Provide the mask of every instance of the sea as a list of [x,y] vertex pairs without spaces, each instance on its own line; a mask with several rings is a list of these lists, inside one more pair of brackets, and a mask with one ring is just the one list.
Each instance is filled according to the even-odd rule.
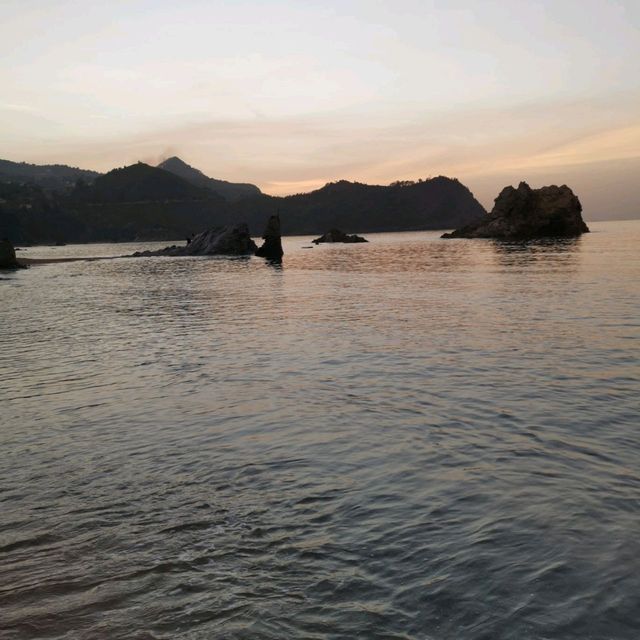
[[[368,244],[311,245],[309,237],[285,237],[282,265],[254,257],[160,257],[48,263],[0,276],[0,639],[119,640],[297,639],[474,640],[637,640],[640,636],[640,221],[590,223],[592,232],[578,239],[512,243],[483,240],[441,240],[438,232],[370,234]],[[28,247],[17,255],[32,258],[117,256],[167,243]]]

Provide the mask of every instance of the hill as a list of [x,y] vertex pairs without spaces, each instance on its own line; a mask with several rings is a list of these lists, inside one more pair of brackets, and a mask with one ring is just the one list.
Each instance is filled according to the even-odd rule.
[[113,170],[95,180],[92,185],[78,184],[72,193],[61,202],[62,208],[82,223],[90,240],[109,240],[114,241],[137,240],[153,240],[181,238],[216,224],[217,219],[225,215],[227,203],[221,196],[207,189],[199,187],[168,171],[139,162],[133,165]]
[[205,188],[195,186],[190,182],[168,171],[139,162],[122,168],[115,169],[95,179],[92,185],[78,184],[71,195],[74,199],[93,203],[136,202],[155,202],[169,200],[203,200],[217,197]]
[[79,180],[73,190],[66,194],[48,194],[35,184],[0,183],[0,233],[18,243],[52,243],[57,241],[74,242],[143,240],[165,240],[181,238],[213,225],[226,214],[226,201],[216,193],[200,188],[169,172],[141,163],[114,170],[95,179],[91,185]]
[[71,190],[80,178],[89,184],[101,174],[95,171],[85,170],[65,165],[36,165],[23,162],[19,163],[0,159],[0,182],[12,182],[24,184],[34,184],[46,191],[66,191]]
[[487,212],[468,189],[456,179],[438,177],[418,182],[405,181],[386,186],[361,184],[356,182],[340,181],[328,184],[313,192],[283,197],[262,196],[237,202],[234,208],[237,220],[247,220],[253,232],[266,213],[280,210],[284,234],[312,234],[323,233],[331,228],[338,228],[348,233],[442,229],[447,229],[475,221]]
[[285,235],[321,234],[334,227],[349,233],[362,232],[450,229],[472,223],[485,215],[485,211],[469,190],[456,179],[440,177],[418,182],[403,181],[385,187],[338,180],[310,193],[281,197],[260,194],[230,202],[217,193],[158,167],[137,163],[99,176],[89,185],[80,179],[71,192],[64,194],[51,194],[34,185],[4,184],[5,194],[0,200],[0,231],[17,242],[45,243],[60,240],[68,242],[178,239],[217,225],[247,222],[253,235],[260,235],[269,216],[279,210]]
[[245,197],[258,195],[261,193],[259,188],[253,184],[243,183],[233,183],[226,181],[212,178],[206,175],[199,170],[187,164],[179,158],[174,156],[165,160],[158,165],[158,167],[174,174],[188,181],[192,184],[199,187],[208,189],[219,194],[230,202],[238,200]]

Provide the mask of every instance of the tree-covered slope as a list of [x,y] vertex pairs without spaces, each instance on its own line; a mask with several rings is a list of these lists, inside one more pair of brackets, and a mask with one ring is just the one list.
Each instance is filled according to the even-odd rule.
[[[370,185],[345,181],[330,183],[313,192],[283,197],[276,197],[260,194],[230,202],[217,193],[163,169],[142,162],[98,176],[90,185],[81,180],[68,195],[48,194],[34,185],[4,184],[5,196],[0,196],[0,231],[19,242],[148,240],[181,238],[217,225],[247,221],[253,235],[260,235],[269,216],[279,210],[284,234],[322,234],[333,227],[349,233],[457,228],[480,219],[486,212],[468,189],[457,180],[444,177],[415,182],[399,182],[388,186]],[[19,191],[10,196],[11,189]]]
[[187,164],[179,158],[174,156],[165,160],[158,165],[159,168],[163,169],[183,178],[196,186],[208,189],[220,195],[230,202],[246,197],[258,195],[261,193],[258,187],[252,184],[246,183],[234,183],[209,177],[199,170]]
[[0,182],[12,182],[36,185],[47,191],[67,191],[74,187],[79,178],[90,184],[100,173],[59,164],[47,165],[38,165],[21,162],[15,162],[0,159]]
[[333,182],[311,193],[280,197],[262,196],[241,201],[236,204],[234,211],[238,220],[247,220],[253,229],[257,221],[264,216],[264,211],[280,211],[284,234],[309,234],[322,233],[331,228],[338,228],[346,232],[368,232],[436,229],[447,229],[476,220],[487,212],[468,189],[457,180],[444,177],[439,177],[419,182],[403,182],[387,186],[369,185],[345,181]]
[[218,199],[219,197],[206,189],[198,187],[171,172],[139,162],[122,168],[115,169],[99,177],[90,185],[78,184],[71,197],[79,201],[97,203],[165,201],[163,200],[193,200]]

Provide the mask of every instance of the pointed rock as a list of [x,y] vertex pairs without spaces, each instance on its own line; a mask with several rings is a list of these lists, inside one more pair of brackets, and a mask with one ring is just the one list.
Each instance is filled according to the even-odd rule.
[[284,254],[281,241],[280,219],[278,214],[270,216],[263,237],[264,241],[263,245],[256,250],[255,255],[276,260],[280,260]]

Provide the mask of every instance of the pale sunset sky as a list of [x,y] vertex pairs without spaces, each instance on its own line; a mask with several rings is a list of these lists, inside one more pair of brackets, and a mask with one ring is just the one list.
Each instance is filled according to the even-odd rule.
[[123,0],[101,1],[1,0],[0,7],[0,158],[37,163],[61,163],[104,171],[140,160],[154,163],[175,154],[212,177],[256,183],[264,192],[279,195],[308,191],[340,178],[384,185],[394,180],[444,175],[460,178],[487,208],[503,186],[526,180],[533,186],[568,183],[582,200],[586,219],[640,217],[640,0],[487,0],[305,1]]

